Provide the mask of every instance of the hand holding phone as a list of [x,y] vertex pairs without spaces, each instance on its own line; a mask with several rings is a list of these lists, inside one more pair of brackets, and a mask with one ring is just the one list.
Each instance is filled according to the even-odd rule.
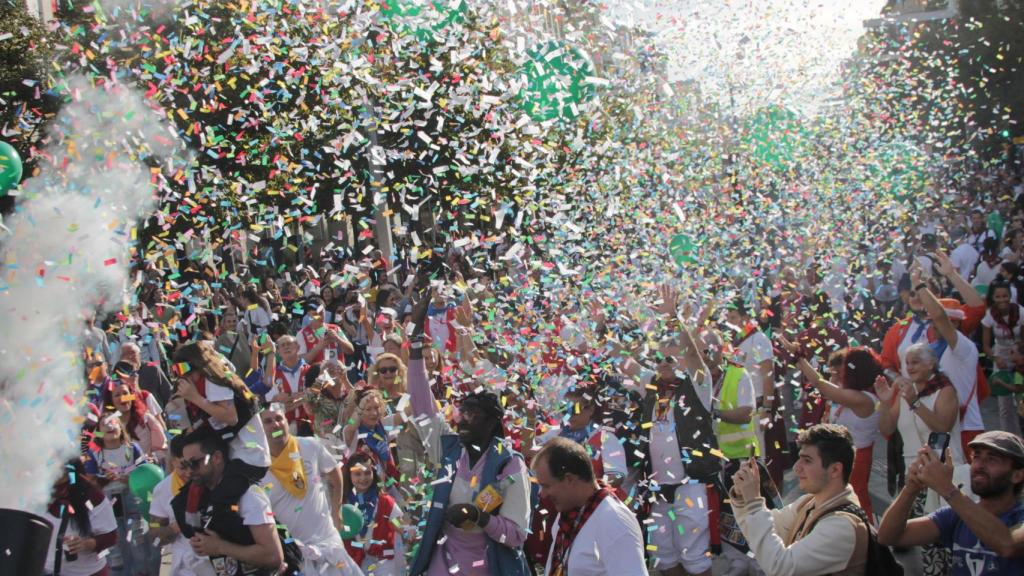
[[946,451],[949,445],[950,439],[950,434],[942,432],[930,432],[928,440],[928,446],[932,451],[933,455],[945,464],[946,458]]

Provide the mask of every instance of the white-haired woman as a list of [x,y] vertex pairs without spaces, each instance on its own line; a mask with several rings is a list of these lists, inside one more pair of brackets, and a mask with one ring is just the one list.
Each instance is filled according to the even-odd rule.
[[[955,386],[938,368],[939,359],[934,348],[930,344],[918,343],[908,348],[905,358],[909,378],[899,377],[891,384],[882,375],[876,379],[875,390],[880,401],[879,412],[879,426],[882,434],[888,438],[898,429],[903,440],[903,458],[909,473],[921,447],[927,447],[931,433],[949,434],[948,450],[955,466],[965,463],[960,437],[959,402]],[[950,564],[949,550],[938,546],[925,546],[922,550],[922,573],[929,576],[947,573]],[[922,493],[914,504],[912,515],[917,518],[933,511],[939,506],[939,496],[930,490]]]

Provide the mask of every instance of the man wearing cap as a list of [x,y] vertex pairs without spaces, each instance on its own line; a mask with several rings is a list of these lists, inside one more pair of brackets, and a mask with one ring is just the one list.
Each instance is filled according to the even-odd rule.
[[411,342],[408,384],[415,425],[420,432],[429,458],[436,468],[433,495],[421,541],[409,573],[413,575],[445,576],[455,573],[468,576],[524,576],[530,573],[523,550],[529,524],[530,508],[530,483],[524,459],[503,436],[503,408],[497,395],[491,392],[478,392],[465,396],[460,403],[456,434],[452,434],[437,408],[427,378],[423,357],[423,346],[430,346],[423,332],[430,293],[420,296],[412,311],[413,334]]
[[[1024,574],[1024,504],[1019,500],[1024,484],[1024,443],[1019,436],[1001,431],[990,431],[978,435],[968,446],[973,452],[970,489],[981,499],[976,503],[966,496],[953,483],[953,464],[948,448],[944,463],[928,448],[923,448],[908,472],[906,486],[886,512],[878,529],[878,540],[881,544],[903,547],[937,544],[950,548],[953,556],[953,576],[978,576],[1012,574]],[[948,504],[925,517],[908,520],[913,502],[919,492],[929,487],[940,494]]]

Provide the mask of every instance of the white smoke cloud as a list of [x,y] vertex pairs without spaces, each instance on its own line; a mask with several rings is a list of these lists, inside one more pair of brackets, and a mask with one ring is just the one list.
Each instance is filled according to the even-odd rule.
[[[64,460],[78,451],[77,435],[85,412],[82,352],[83,311],[120,309],[130,295],[129,262],[135,224],[156,206],[156,193],[165,183],[162,174],[183,168],[171,155],[181,147],[172,130],[144,100],[127,86],[110,83],[95,87],[85,77],[73,77],[61,88],[68,100],[56,119],[40,159],[41,172],[24,183],[21,205],[0,233],[0,254],[5,272],[0,281],[0,447],[0,506],[40,512],[48,500],[51,486]],[[142,163],[148,157],[160,159],[162,171]]]

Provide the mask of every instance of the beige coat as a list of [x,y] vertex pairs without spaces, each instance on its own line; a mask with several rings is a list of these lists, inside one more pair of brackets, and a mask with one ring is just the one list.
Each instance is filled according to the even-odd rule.
[[845,490],[825,503],[820,509],[815,509],[812,495],[806,495],[780,510],[766,510],[763,497],[747,502],[740,501],[734,491],[731,496],[733,509],[738,523],[758,563],[764,572],[773,576],[811,576],[831,574],[864,576],[867,559],[868,531],[866,526],[856,515],[840,512],[827,515],[815,524],[809,533],[806,529],[827,511],[848,503],[860,503],[851,487],[847,486]]

